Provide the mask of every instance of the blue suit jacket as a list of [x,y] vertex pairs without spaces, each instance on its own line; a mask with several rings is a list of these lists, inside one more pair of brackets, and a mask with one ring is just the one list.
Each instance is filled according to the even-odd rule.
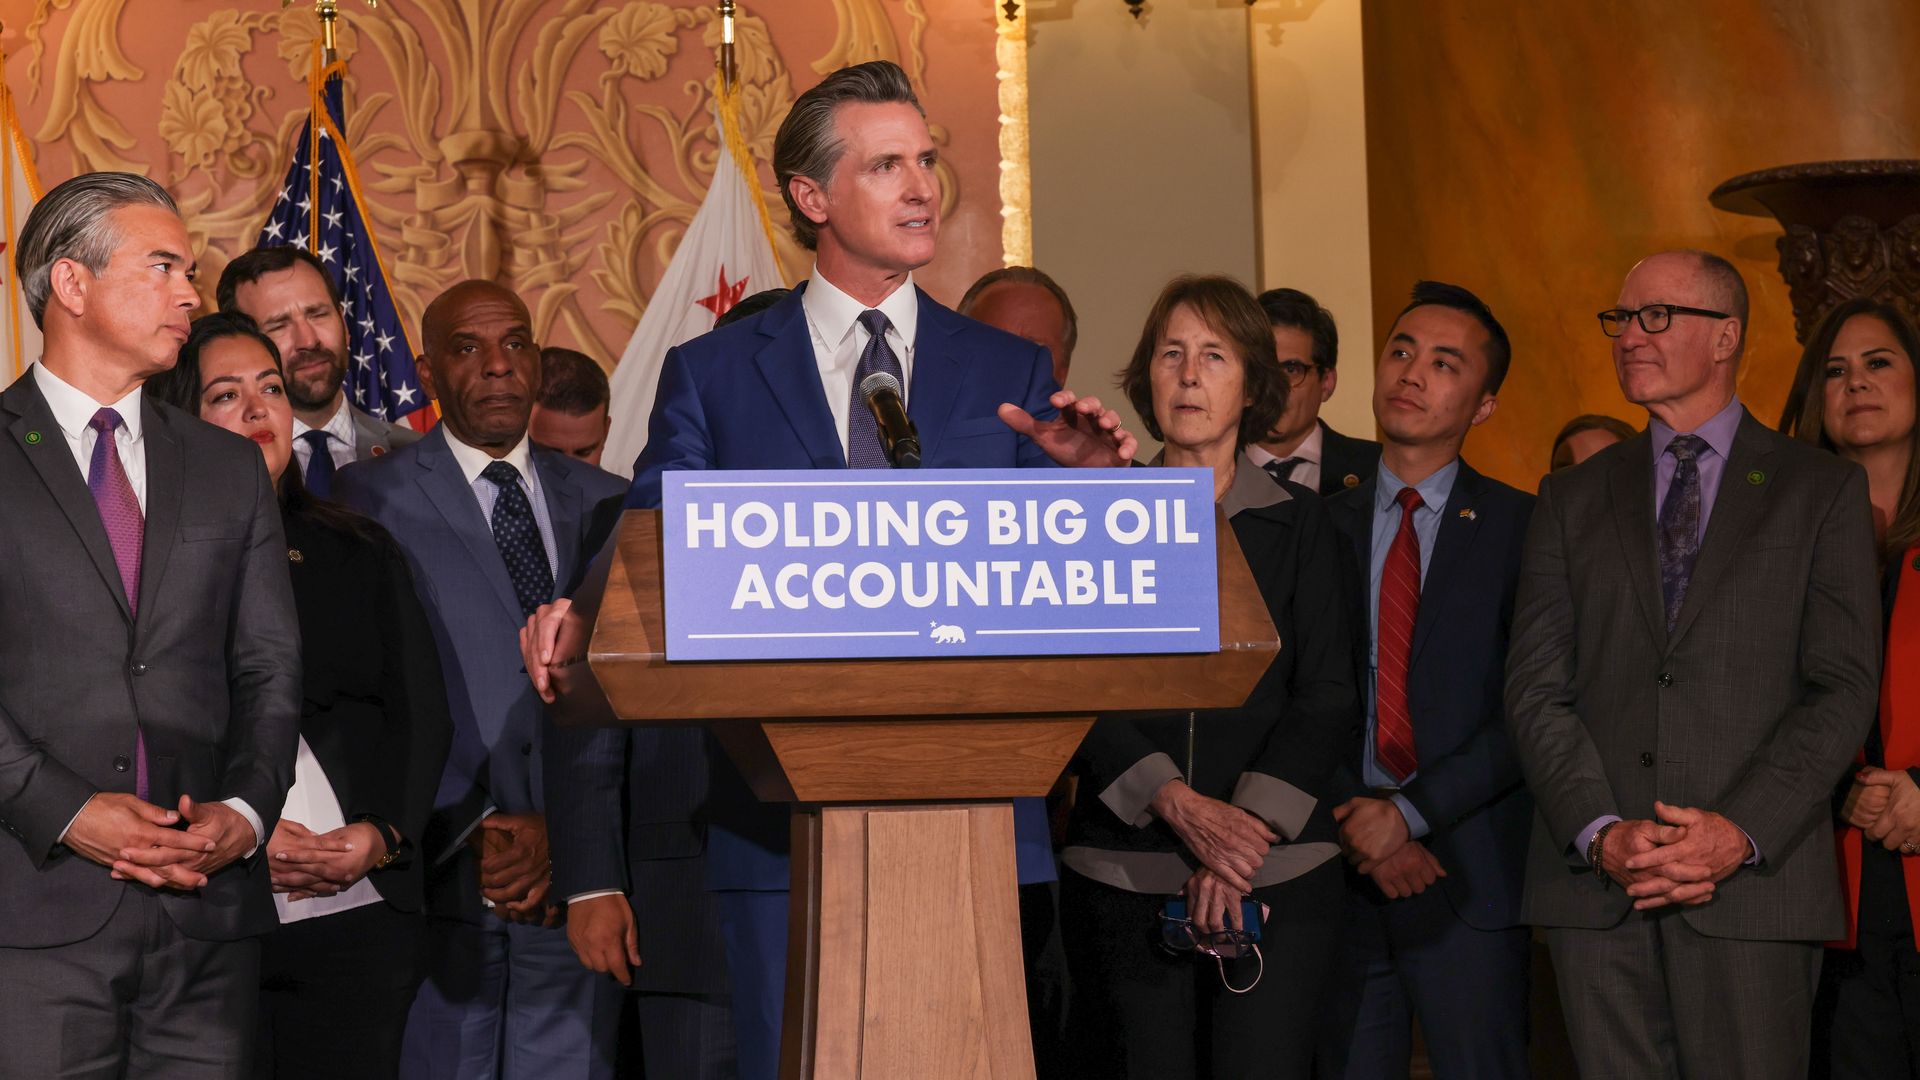
[[[448,444],[445,427],[437,427],[418,442],[342,470],[336,479],[335,498],[379,521],[405,551],[440,654],[455,734],[420,851],[429,861],[428,904],[436,914],[481,918],[476,859],[461,842],[489,806],[508,813],[544,813],[540,730],[543,708],[527,677],[519,654],[517,630],[524,624],[519,601],[481,509]],[[584,564],[588,524],[597,505],[621,494],[620,478],[566,456],[535,447],[531,459],[550,513],[562,589]]]
[[[1408,696],[1419,766],[1416,778],[1401,791],[1433,830],[1425,841],[1449,874],[1440,882],[1456,911],[1469,925],[1488,930],[1517,925],[1533,806],[1504,726],[1505,661],[1525,535],[1535,497],[1480,475],[1462,461],[1436,536],[1416,616],[1408,680]],[[1368,579],[1377,478],[1370,478],[1326,501],[1336,526],[1349,541],[1359,627],[1367,627]],[[1333,784],[1337,802],[1366,792],[1359,778],[1364,741],[1356,741]],[[1360,686],[1370,685],[1367,634],[1357,634],[1356,665]]]
[[[802,300],[805,283],[774,307],[671,349],[665,358],[645,449],[637,461],[627,507],[658,508],[664,472],[716,469],[844,469],[845,451],[823,390]],[[921,440],[923,468],[992,468],[1053,466],[1042,450],[998,420],[998,405],[1013,401],[1041,420],[1059,415],[1048,400],[1057,389],[1046,349],[958,315],[921,292],[907,409]],[[716,745],[709,745],[713,760],[727,763],[713,769],[707,861],[710,889],[783,890],[790,884],[788,808],[759,802]],[[1038,800],[1015,800],[1016,842],[1021,882],[1050,880],[1055,875],[1043,807]]]

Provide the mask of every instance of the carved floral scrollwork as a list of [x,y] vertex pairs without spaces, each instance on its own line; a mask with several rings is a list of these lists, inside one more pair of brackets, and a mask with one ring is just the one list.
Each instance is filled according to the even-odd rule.
[[[563,325],[576,345],[610,366],[696,210],[720,154],[709,77],[668,81],[694,51],[709,57],[719,50],[718,18],[705,0],[405,0],[342,20],[338,47],[351,64],[347,88],[348,135],[399,305],[410,323],[436,292],[468,276],[507,281],[529,301],[541,340]],[[319,21],[306,3],[281,11],[197,11],[164,84],[153,89],[159,134],[171,159],[162,170],[128,157],[136,142],[102,102],[102,88],[148,78],[121,47],[120,35],[137,27],[129,0],[38,0],[26,31],[30,96],[45,93],[48,109],[33,138],[71,155],[71,172],[106,168],[167,175],[199,251],[206,293],[229,258],[250,246],[290,159],[291,141],[306,115],[305,79]],[[763,19],[744,9],[736,23],[740,110],[745,140],[763,163],[794,94],[792,79]],[[923,90],[927,17],[921,0],[903,0],[909,38],[903,51],[880,0],[832,0],[840,25],[833,54],[846,63],[883,56],[900,60]],[[360,77],[383,65],[393,90],[362,94]],[[799,272],[808,258],[783,235],[782,260]],[[943,166],[944,205],[957,202],[956,177]],[[55,13],[70,13],[56,38],[45,33]],[[40,68],[50,59],[54,77],[43,81]],[[778,219],[779,195],[765,193]]]
[[1794,314],[1796,336],[1804,342],[1828,311],[1846,301],[1863,296],[1893,304],[1911,317],[1920,317],[1920,215],[1910,215],[1887,229],[1861,215],[1845,215],[1823,233],[1803,224],[1789,225],[1778,243],[1781,274],[1788,285]]

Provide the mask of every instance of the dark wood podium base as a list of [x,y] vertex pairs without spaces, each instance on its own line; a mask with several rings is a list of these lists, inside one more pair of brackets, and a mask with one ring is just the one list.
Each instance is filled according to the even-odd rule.
[[1035,1076],[1025,995],[1011,803],[991,802],[797,806],[793,826],[793,884],[781,1071],[782,1080],[946,1080],[1032,1080]]

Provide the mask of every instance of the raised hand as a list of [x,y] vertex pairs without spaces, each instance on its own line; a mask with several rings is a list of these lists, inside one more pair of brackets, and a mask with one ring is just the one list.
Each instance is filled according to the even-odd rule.
[[1081,398],[1068,390],[1060,390],[1050,397],[1050,403],[1061,411],[1059,418],[1051,421],[1039,421],[1021,407],[1007,402],[999,406],[998,416],[1009,428],[1031,440],[1056,463],[1070,467],[1121,467],[1130,463],[1138,449],[1137,439],[1123,427],[1118,412],[1104,407],[1096,397]]

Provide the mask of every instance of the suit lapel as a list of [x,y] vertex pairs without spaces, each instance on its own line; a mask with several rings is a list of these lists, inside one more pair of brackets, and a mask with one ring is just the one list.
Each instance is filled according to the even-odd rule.
[[0,397],[0,404],[15,414],[8,427],[11,438],[30,463],[70,523],[129,624],[134,618],[100,514],[83,474],[77,469],[64,435],[29,372],[15,381]]
[[825,395],[802,302],[805,286],[804,282],[764,318],[759,332],[770,339],[755,356],[755,361],[770,390],[772,398],[798,436],[814,468],[844,468],[846,461],[844,449]]
[[423,441],[418,463],[422,471],[418,481],[423,492],[463,544],[478,570],[489,583],[514,624],[522,623],[521,606],[487,522],[458,462],[447,445],[445,429],[438,426]]
[[914,346],[914,365],[909,392],[909,416],[919,437],[923,462],[932,460],[967,374],[961,358],[952,348],[952,335],[961,327],[957,317],[917,288],[919,319]]
[[1409,658],[1409,667],[1416,663],[1435,626],[1441,622],[1445,607],[1460,589],[1458,581],[1462,567],[1477,535],[1480,518],[1474,504],[1482,490],[1482,478],[1463,461],[1444,507],[1423,583]]
[[547,455],[536,450],[529,458],[538,475],[542,496],[547,504],[555,549],[555,564],[558,569],[555,581],[556,594],[571,581],[578,553],[584,498],[580,488],[566,477],[561,469],[543,460]]
[[1765,498],[1772,452],[1761,436],[1764,430],[1744,409],[1729,456],[1722,472],[1702,545],[1668,647],[1672,648],[1688,631],[1719,577],[1732,562]]
[[1658,568],[1657,545],[1653,507],[1653,468],[1651,452],[1651,436],[1644,432],[1625,443],[1610,467],[1609,490],[1616,533],[1628,571],[1632,590],[1637,598],[1643,617],[1654,640],[1666,641],[1665,609]]
[[180,508],[183,502],[186,466],[183,449],[176,435],[144,393],[142,399],[144,449],[146,462],[147,495],[139,594],[139,613],[151,612],[175,542]]

